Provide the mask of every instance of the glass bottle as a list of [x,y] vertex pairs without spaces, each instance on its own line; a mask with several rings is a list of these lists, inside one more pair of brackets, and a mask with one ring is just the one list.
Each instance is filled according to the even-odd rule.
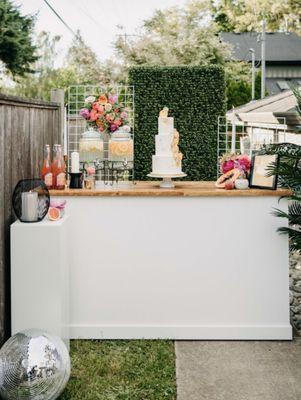
[[51,166],[50,151],[50,145],[46,144],[44,150],[44,159],[41,172],[41,177],[48,189],[52,189],[53,185],[53,175]]
[[52,165],[54,188],[58,190],[63,190],[65,189],[66,181],[66,168],[63,155],[62,152],[62,146],[60,145],[56,145],[54,146],[55,154],[54,159]]

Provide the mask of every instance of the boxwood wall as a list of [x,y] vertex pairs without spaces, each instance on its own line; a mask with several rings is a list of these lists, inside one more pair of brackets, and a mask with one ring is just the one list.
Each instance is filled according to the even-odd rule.
[[175,116],[175,126],[180,134],[180,148],[184,155],[183,164],[183,171],[187,173],[187,180],[216,180],[217,146],[217,136],[218,116],[225,114],[225,85],[223,68],[216,66],[197,67],[191,66],[180,66],[176,67],[132,67],[129,72],[129,84],[135,86],[135,180],[146,180],[152,168],[151,157],[155,152],[155,136],[158,132],[157,120],[159,112],[164,106],[169,107],[171,116]]

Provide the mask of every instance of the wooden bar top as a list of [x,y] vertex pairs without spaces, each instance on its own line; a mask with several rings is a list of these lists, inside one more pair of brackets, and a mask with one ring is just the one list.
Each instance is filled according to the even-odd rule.
[[50,196],[126,196],[139,197],[143,196],[154,197],[175,197],[179,196],[196,197],[246,197],[269,196],[274,196],[278,197],[291,195],[291,191],[287,189],[268,190],[264,189],[231,190],[219,189],[215,187],[214,182],[205,181],[195,182],[183,181],[175,182],[175,188],[165,189],[159,187],[161,181],[136,181],[135,184],[130,183],[128,187],[97,189],[94,190],[82,189],[50,190]]

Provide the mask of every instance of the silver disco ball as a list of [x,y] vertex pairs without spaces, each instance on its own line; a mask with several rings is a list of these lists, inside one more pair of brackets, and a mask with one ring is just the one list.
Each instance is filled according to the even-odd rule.
[[68,351],[65,345],[61,339],[39,330],[27,330],[18,333],[11,337],[3,346],[0,351],[0,398],[8,400],[53,400],[57,399],[64,389],[70,377],[70,359]]

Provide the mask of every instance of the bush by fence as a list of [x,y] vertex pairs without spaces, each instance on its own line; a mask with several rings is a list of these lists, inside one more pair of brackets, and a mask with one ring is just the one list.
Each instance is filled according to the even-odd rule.
[[147,180],[147,175],[151,170],[151,157],[155,152],[155,136],[158,132],[157,119],[160,110],[165,106],[169,107],[171,116],[175,116],[175,126],[180,133],[180,148],[184,155],[183,169],[187,174],[187,180],[216,180],[217,142],[217,134],[218,116],[225,114],[225,89],[224,72],[222,68],[217,66],[206,66],[202,67],[190,66],[179,66],[175,67],[131,67],[129,73],[129,84],[135,85],[135,180]]

